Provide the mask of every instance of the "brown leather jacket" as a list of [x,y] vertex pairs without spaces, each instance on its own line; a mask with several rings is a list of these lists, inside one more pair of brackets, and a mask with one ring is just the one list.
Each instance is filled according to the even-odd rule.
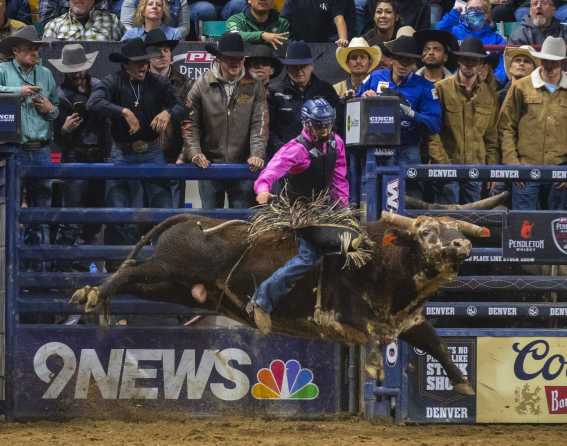
[[237,81],[230,97],[228,97],[223,82],[219,77],[218,68],[214,67],[198,79],[187,97],[192,102],[192,126],[190,140],[190,144],[185,144],[184,149],[185,158],[189,161],[198,154],[203,153],[209,161],[216,163],[244,163],[251,156],[264,158],[268,136],[267,131],[267,124],[268,116],[265,91],[260,81],[245,77]]

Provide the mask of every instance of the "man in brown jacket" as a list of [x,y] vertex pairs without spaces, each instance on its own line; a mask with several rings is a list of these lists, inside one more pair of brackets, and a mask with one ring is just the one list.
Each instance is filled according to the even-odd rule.
[[[211,69],[196,81],[188,96],[193,108],[193,124],[190,138],[184,149],[185,158],[202,168],[207,168],[211,163],[247,163],[252,171],[260,170],[263,166],[267,139],[266,120],[268,119],[265,93],[261,81],[245,76],[244,63],[244,44],[239,33],[225,33],[220,40],[218,47],[209,44],[205,49],[216,56]],[[252,181],[234,180],[201,180],[198,185],[203,208],[222,208],[227,194],[230,208],[245,208],[250,206],[254,199]]]
[[[479,73],[486,57],[482,42],[475,38],[468,38],[463,41],[459,51],[452,52],[458,59],[458,69],[456,74],[437,83],[436,90],[443,108],[443,124],[441,132],[430,137],[429,146],[430,161],[435,164],[494,164],[500,162],[497,129],[498,102],[495,94],[488,85],[480,80]],[[480,200],[481,183],[477,181],[434,183],[435,202],[446,204],[462,204]]]
[[[498,127],[502,148],[503,163],[508,164],[558,165],[567,163],[567,75],[562,72],[561,65],[566,58],[566,44],[562,38],[549,36],[545,39],[540,52],[532,51],[532,55],[541,61],[541,65],[528,76],[517,81],[511,86],[502,106]],[[551,209],[561,209],[565,200],[564,183],[555,183],[550,192],[550,185],[539,182],[514,182],[512,190],[512,208],[522,210],[534,210],[540,208],[540,199],[548,202],[542,206]]]

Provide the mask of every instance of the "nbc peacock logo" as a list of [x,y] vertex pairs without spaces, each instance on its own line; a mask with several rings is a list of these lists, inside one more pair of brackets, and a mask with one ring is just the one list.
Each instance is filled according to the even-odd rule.
[[313,381],[313,373],[310,369],[302,368],[298,360],[292,359],[285,362],[278,359],[271,362],[269,368],[263,368],[258,371],[257,376],[258,381],[252,388],[251,394],[256,399],[289,400],[312,400],[317,398],[319,394],[319,388]]

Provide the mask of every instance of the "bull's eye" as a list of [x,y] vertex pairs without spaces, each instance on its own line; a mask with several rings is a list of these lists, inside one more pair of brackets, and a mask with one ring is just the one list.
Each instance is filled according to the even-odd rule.
[[433,233],[433,231],[429,229],[426,229],[421,232],[422,237],[426,238],[432,235]]

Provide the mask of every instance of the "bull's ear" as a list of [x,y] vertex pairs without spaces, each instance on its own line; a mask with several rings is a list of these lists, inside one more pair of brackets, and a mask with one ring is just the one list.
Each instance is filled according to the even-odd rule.
[[409,231],[396,228],[388,228],[384,233],[382,240],[382,246],[384,247],[392,245],[396,245],[405,244],[414,240],[414,235]]

